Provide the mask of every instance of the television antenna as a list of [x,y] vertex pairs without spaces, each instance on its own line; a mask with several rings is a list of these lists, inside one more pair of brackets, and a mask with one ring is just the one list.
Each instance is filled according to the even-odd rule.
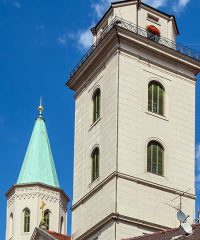
[[170,204],[166,202],[165,203],[165,204],[173,208],[178,211],[180,210],[178,205],[177,207]]
[[193,228],[192,227],[187,221],[187,220],[189,216],[190,215],[186,215],[182,210],[182,199],[185,195],[187,193],[192,189],[188,189],[188,190],[180,194],[177,194],[179,195],[170,201],[172,202],[179,198],[180,202],[179,201],[179,205],[178,207],[171,205],[173,204],[165,203],[165,204],[173,208],[177,211],[177,219],[179,220],[180,224],[180,225],[183,229],[186,235],[186,236],[190,236],[193,232]]
[[190,187],[188,190],[180,194],[178,194],[178,196],[171,200],[172,202],[179,198],[180,201],[179,202],[180,206],[179,204],[179,210],[182,210],[182,199],[185,195],[187,193],[192,189]]
[[[171,204],[167,203],[164,203],[167,205],[173,208],[177,211],[177,219],[178,219],[180,223],[180,226],[182,226],[181,224],[186,223],[187,223],[187,218],[188,220],[189,215],[186,215],[182,210],[182,199],[185,195],[187,193],[192,189],[187,189],[189,190],[182,192],[184,193],[178,194],[179,195],[170,201],[172,202],[179,198],[179,205],[177,207]],[[187,224],[186,229],[187,227],[189,228]]]

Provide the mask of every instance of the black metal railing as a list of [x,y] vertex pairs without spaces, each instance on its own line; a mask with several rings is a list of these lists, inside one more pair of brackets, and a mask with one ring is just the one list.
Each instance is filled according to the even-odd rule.
[[70,73],[70,78],[75,74],[78,69],[86,60],[91,54],[93,51],[99,44],[103,39],[105,36],[113,27],[118,26],[128,30],[136,34],[162,45],[166,47],[174,50],[178,52],[194,59],[200,61],[200,53],[196,51],[177,43],[169,39],[159,36],[154,35],[150,33],[145,29],[132,23],[118,17],[115,17],[109,25],[101,32],[100,36],[98,36],[96,42],[92,45],[79,62],[75,67]]

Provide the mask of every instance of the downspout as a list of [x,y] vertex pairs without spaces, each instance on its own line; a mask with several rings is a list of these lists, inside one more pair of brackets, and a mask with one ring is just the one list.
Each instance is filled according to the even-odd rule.
[[139,19],[139,14],[138,13],[141,1],[142,0],[136,0],[138,1],[137,6],[136,20],[137,32],[138,33]]
[[[120,39],[119,37],[117,28],[116,27],[117,35],[117,46],[118,44],[117,51],[117,69],[118,67],[117,76],[117,127],[117,134],[116,151],[116,171],[117,175],[116,175],[115,198],[115,214],[117,214],[118,216],[117,209],[117,203],[118,185],[118,151],[119,131],[119,78],[120,58],[120,50],[121,48],[120,43]],[[116,218],[115,225],[115,240],[117,240],[117,220]]]

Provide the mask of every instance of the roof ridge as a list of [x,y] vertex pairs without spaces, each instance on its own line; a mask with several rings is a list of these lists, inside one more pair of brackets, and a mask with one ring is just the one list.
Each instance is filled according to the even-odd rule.
[[[151,237],[164,234],[173,232],[176,233],[176,231],[181,230],[182,230],[182,227],[178,227],[176,228],[172,228],[164,230],[158,231],[159,232],[150,233],[140,236],[129,238],[125,238],[121,240],[131,240],[144,239],[151,236]],[[200,226],[200,223],[196,223],[192,224],[192,226],[193,228],[198,227]]]
[[164,230],[158,231],[159,232],[150,233],[140,236],[129,238],[121,239],[124,240],[139,239],[144,238],[148,236],[152,236],[166,233],[173,231],[175,231],[181,229],[180,227],[176,228],[172,228]]

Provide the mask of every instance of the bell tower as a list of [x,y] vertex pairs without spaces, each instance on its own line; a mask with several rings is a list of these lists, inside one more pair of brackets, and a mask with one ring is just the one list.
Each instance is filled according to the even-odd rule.
[[44,118],[42,114],[43,108],[40,104],[39,111],[31,137],[20,173],[16,184],[11,187],[6,194],[7,200],[7,217],[6,240],[30,240],[30,239],[35,228],[41,226],[47,230],[55,231],[59,233],[66,234],[66,224],[67,204],[69,199],[62,189],[60,188],[49,141]]
[[[75,91],[75,135],[74,158],[74,190],[72,212],[72,230],[73,238],[79,240],[103,240],[107,239],[118,240],[179,226],[175,210],[167,205],[173,199],[182,194],[183,211],[190,215],[188,221],[193,222],[193,210],[195,202],[194,180],[195,124],[195,88],[196,76],[200,70],[200,54],[176,43],[176,38],[179,33],[175,17],[166,13],[162,12],[136,0],[126,0],[113,3],[105,14],[92,30],[94,38],[94,44],[71,74],[66,86]],[[178,198],[172,203],[177,206],[179,202]],[[188,193],[183,193],[189,189]]]

